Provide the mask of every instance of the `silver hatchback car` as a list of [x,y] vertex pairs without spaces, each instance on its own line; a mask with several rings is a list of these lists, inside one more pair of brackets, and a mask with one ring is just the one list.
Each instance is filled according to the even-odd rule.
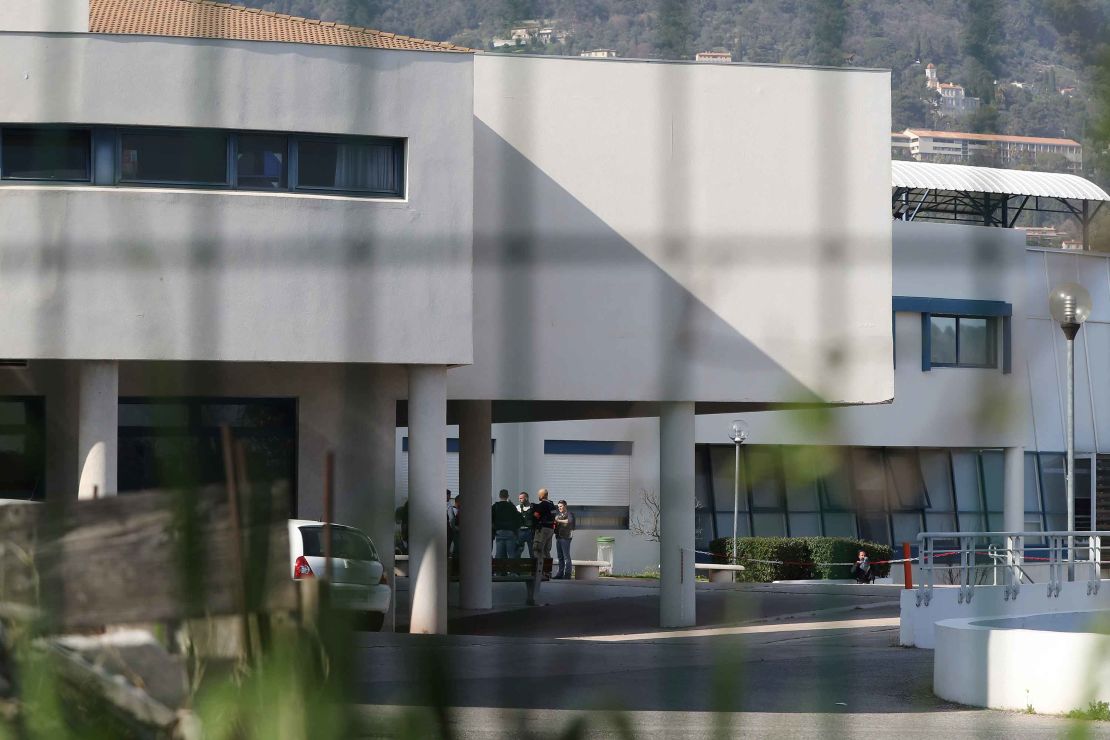
[[[337,608],[358,613],[361,621],[371,630],[380,630],[390,606],[391,590],[387,575],[372,540],[360,530],[342,525],[332,524],[332,583],[330,591],[332,605]],[[324,546],[324,524],[318,521],[304,520],[289,520],[288,525],[292,574],[294,580],[324,576],[325,567]]]

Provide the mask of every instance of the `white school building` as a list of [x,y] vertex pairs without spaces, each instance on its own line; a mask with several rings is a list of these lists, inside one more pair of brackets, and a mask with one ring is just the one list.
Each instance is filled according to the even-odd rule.
[[[546,485],[582,515],[574,553],[592,557],[595,534],[614,536],[617,571],[662,566],[661,621],[666,627],[694,624],[693,553],[731,522],[729,419],[751,421],[743,508],[746,533],[855,533],[881,539],[971,516],[987,522],[1004,509],[998,490],[1026,491],[1034,478],[1043,521],[1054,514],[1059,395],[1027,395],[1057,368],[1026,349],[1055,341],[1028,283],[1070,271],[1107,278],[1099,257],[1026,251],[1018,233],[1001,228],[892,222],[887,71],[476,54],[450,45],[197,0],[33,0],[0,13],[0,358],[0,495],[9,498],[87,497],[222,480],[217,434],[225,423],[245,443],[252,480],[290,482],[290,515],[321,517],[324,456],[335,452],[336,516],[388,544],[398,503],[408,500],[413,632],[446,630],[445,487],[469,500]],[[488,519],[463,514],[460,580],[464,608],[490,604]],[[784,449],[809,445],[844,447],[850,466],[799,479],[786,475]],[[643,490],[660,500],[662,541],[654,544],[626,528],[640,513]],[[927,503],[909,496],[893,507],[888,479],[926,480]],[[1099,453],[1092,389],[1089,453]],[[937,352],[925,369],[922,325]],[[947,500],[931,481],[948,476]],[[1021,420],[1023,397],[1037,430]]]

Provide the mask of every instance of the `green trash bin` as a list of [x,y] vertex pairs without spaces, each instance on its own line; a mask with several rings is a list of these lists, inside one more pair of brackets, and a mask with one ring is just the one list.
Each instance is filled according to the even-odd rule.
[[597,547],[597,560],[608,563],[610,565],[599,567],[599,573],[611,574],[613,561],[613,548],[616,538],[609,536],[596,537]]

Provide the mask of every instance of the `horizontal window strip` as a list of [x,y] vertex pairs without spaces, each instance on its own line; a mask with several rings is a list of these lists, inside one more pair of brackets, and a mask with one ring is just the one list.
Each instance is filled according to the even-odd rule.
[[544,440],[544,453],[556,455],[631,455],[633,442],[624,441],[569,440],[568,440]]
[[[446,451],[449,453],[458,453],[460,449],[460,440],[456,437],[446,439]],[[402,439],[402,452],[409,452],[409,437],[405,435]],[[491,439],[491,454],[496,451],[496,439]]]

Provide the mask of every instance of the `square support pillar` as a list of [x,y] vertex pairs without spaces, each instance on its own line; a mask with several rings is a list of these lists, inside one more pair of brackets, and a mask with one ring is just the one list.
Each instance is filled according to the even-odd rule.
[[459,507],[460,605],[462,609],[488,609],[492,606],[491,548],[492,465],[491,450],[492,442],[491,405],[490,401],[466,401],[459,403],[459,435],[460,493],[461,503]]
[[445,634],[447,630],[447,524],[444,496],[446,485],[446,366],[411,365],[409,369],[408,418],[409,440],[409,553],[411,601],[410,633]]
[[116,495],[118,487],[117,469],[118,461],[118,363],[113,361],[85,361],[80,363],[78,374],[78,414],[77,418],[78,456],[78,499],[92,499],[95,493],[99,496]]
[[661,403],[659,440],[660,454],[660,564],[660,626],[667,628],[695,626],[696,622],[694,550],[695,542],[695,415],[693,402]]
[[1025,531],[1025,490],[1024,476],[1025,472],[1024,447],[1006,447],[1004,454],[1004,479],[1003,528],[1007,531]]

